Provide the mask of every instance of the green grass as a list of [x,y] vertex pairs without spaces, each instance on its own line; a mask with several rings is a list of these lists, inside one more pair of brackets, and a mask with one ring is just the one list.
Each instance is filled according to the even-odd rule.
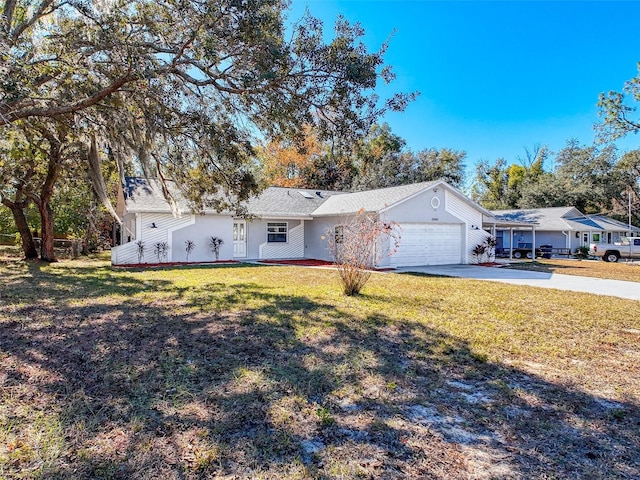
[[358,297],[343,296],[335,271],[289,267],[229,266],[128,271],[111,269],[104,260],[75,260],[55,264],[23,263],[4,256],[0,262],[0,478],[483,478],[525,477],[530,478],[612,478],[639,475],[640,330],[635,301],[458,279],[376,274]]

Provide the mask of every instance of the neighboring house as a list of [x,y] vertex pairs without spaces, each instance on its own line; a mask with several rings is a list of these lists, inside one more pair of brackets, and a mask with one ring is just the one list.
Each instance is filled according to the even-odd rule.
[[310,189],[270,187],[246,204],[250,219],[238,218],[228,212],[207,211],[202,214],[192,214],[176,187],[170,184],[171,193],[177,201],[175,216],[164,197],[157,181],[140,178],[128,178],[119,193],[117,211],[123,220],[122,245],[112,248],[112,264],[117,265],[138,264],[138,240],[145,245],[143,263],[154,263],[158,261],[153,252],[155,243],[165,242],[170,246],[166,262],[184,262],[186,258],[185,242],[190,239],[196,246],[189,256],[189,262],[206,262],[215,259],[208,246],[210,237],[215,236],[225,240],[220,251],[220,260],[249,260],[306,258],[331,260],[326,238],[335,228],[360,211],[376,215],[385,222],[394,222],[399,225],[401,238],[398,251],[391,257],[383,259],[380,266],[394,266],[456,264],[473,262],[471,250],[490,234],[481,229],[483,217],[493,218],[491,213],[442,180],[354,193],[338,192]]
[[[535,246],[550,245],[556,249],[569,249],[573,253],[578,247],[587,246],[591,243],[612,243],[639,230],[634,227],[631,231],[628,225],[603,215],[585,215],[574,207],[555,207],[553,208],[525,209],[521,210],[498,210],[492,212],[497,220],[502,221],[528,223],[535,223]],[[496,234],[498,241],[504,248],[517,247],[519,242],[529,243],[533,242],[531,229],[497,229]]]

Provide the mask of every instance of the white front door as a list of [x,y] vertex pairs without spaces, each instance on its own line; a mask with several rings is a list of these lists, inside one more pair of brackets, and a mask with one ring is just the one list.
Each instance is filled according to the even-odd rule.
[[247,253],[246,243],[246,222],[243,220],[235,220],[233,226],[233,254],[234,258],[239,257],[246,257]]

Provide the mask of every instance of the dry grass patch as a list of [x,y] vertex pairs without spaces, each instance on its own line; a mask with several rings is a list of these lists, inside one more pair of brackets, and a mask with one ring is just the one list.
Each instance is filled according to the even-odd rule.
[[344,297],[333,271],[284,267],[177,268],[152,271],[112,271],[106,262],[91,260],[46,264],[9,261],[0,264],[0,477],[15,478],[462,478],[623,478],[640,476],[640,374],[638,346],[640,325],[633,314],[638,302],[609,298],[604,312],[601,297],[506,285],[497,290],[491,282],[375,274],[361,296]]
[[627,262],[622,259],[618,262],[614,263],[610,263],[599,260],[567,260],[554,258],[552,259],[537,259],[536,262],[522,262],[509,264],[509,268],[538,271],[561,274],[627,281],[640,282],[640,262]]

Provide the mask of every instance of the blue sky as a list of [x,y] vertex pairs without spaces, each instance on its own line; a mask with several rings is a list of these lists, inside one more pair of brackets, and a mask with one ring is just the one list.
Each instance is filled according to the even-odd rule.
[[[300,18],[306,9],[324,21],[326,33],[330,34],[335,20],[340,13],[351,22],[359,22],[367,32],[363,40],[370,50],[375,50],[395,31],[384,59],[392,66],[397,78],[390,86],[378,90],[382,95],[398,91],[419,91],[422,95],[402,114],[388,114],[385,119],[394,133],[405,139],[411,150],[446,147],[466,151],[469,174],[478,160],[492,161],[501,157],[513,163],[536,144],[546,145],[556,153],[572,137],[584,144],[593,144],[594,137],[593,125],[599,121],[597,105],[599,92],[621,89],[625,81],[637,75],[637,64],[640,60],[640,1],[519,1],[490,1],[293,0],[289,15],[291,19]],[[617,143],[621,151],[640,148],[640,136],[636,135]]]

